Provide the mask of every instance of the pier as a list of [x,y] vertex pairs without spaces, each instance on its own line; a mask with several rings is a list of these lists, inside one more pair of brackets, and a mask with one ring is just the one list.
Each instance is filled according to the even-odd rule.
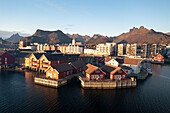
[[137,84],[136,79],[133,78],[131,79],[116,81],[111,80],[107,79],[100,81],[90,81],[84,77],[80,76],[79,75],[79,79],[81,82],[81,86],[85,89],[110,89],[125,88],[129,88],[136,87]]

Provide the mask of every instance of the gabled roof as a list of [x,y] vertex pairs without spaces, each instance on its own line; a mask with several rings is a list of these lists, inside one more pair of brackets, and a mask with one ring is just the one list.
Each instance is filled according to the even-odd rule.
[[61,54],[51,54],[47,53],[43,55],[50,61],[64,60],[66,58]]
[[71,65],[77,69],[79,68],[83,68],[86,64],[82,61],[80,60],[78,60],[74,62],[71,62]]
[[104,71],[108,73],[109,73],[113,74],[121,69],[121,67],[114,66],[109,64],[105,65],[102,69]]
[[131,70],[132,68],[128,66],[120,65],[120,66],[122,69]]
[[116,69],[115,67],[110,67],[112,66],[105,65],[102,69],[104,72],[109,73]]
[[36,58],[37,59],[38,59],[44,54],[42,53],[33,53],[33,54]]
[[57,71],[61,73],[61,72],[65,72],[71,70],[73,70],[73,67],[69,64],[61,64],[57,65],[51,66],[52,68],[57,70]]
[[113,59],[117,61],[119,63],[123,63],[124,61],[124,59],[123,58],[113,57],[106,57],[105,62],[108,62]]
[[15,56],[6,51],[0,51],[0,56],[4,54],[5,53],[6,53],[14,57]]
[[25,56],[25,58],[29,58],[31,54],[30,52],[29,54]]
[[90,74],[94,72],[94,71],[98,69],[104,73],[106,73],[102,71],[99,67],[89,64],[87,64],[84,68],[83,66],[83,71],[84,69],[86,73]]
[[124,64],[134,65],[138,65],[138,63],[142,61],[142,59],[138,59],[130,58],[124,58]]

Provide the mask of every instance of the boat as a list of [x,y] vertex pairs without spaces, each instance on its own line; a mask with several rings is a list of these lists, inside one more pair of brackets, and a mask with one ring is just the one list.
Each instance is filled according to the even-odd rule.
[[152,69],[150,68],[146,68],[146,69],[148,73],[148,75],[152,75]]

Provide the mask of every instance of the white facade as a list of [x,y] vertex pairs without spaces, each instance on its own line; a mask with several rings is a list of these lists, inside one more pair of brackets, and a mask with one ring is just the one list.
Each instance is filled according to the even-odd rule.
[[129,66],[131,69],[132,67],[133,73],[138,74],[140,72],[141,66],[141,62],[137,62],[139,63],[136,65],[128,64],[124,64],[122,65]]
[[77,45],[74,38],[73,37],[72,43],[71,43],[68,45],[63,45],[59,46],[59,50],[63,53],[77,54],[83,54],[84,52],[84,47],[80,45]]
[[109,64],[115,66],[117,66],[118,68],[119,63],[114,59],[112,59],[110,60],[106,62],[105,61],[105,65]]
[[116,43],[108,43],[104,44],[100,44],[96,45],[96,51],[99,53],[97,54],[103,55],[101,54],[105,55],[109,55],[114,51],[112,50],[116,49]]
[[85,48],[84,50],[84,54],[91,55],[96,53],[98,52],[94,49],[89,49]]

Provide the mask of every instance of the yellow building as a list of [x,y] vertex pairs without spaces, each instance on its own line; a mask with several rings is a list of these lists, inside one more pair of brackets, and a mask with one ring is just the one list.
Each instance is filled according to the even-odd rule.
[[25,67],[29,67],[29,58],[31,54],[28,54],[25,58]]

